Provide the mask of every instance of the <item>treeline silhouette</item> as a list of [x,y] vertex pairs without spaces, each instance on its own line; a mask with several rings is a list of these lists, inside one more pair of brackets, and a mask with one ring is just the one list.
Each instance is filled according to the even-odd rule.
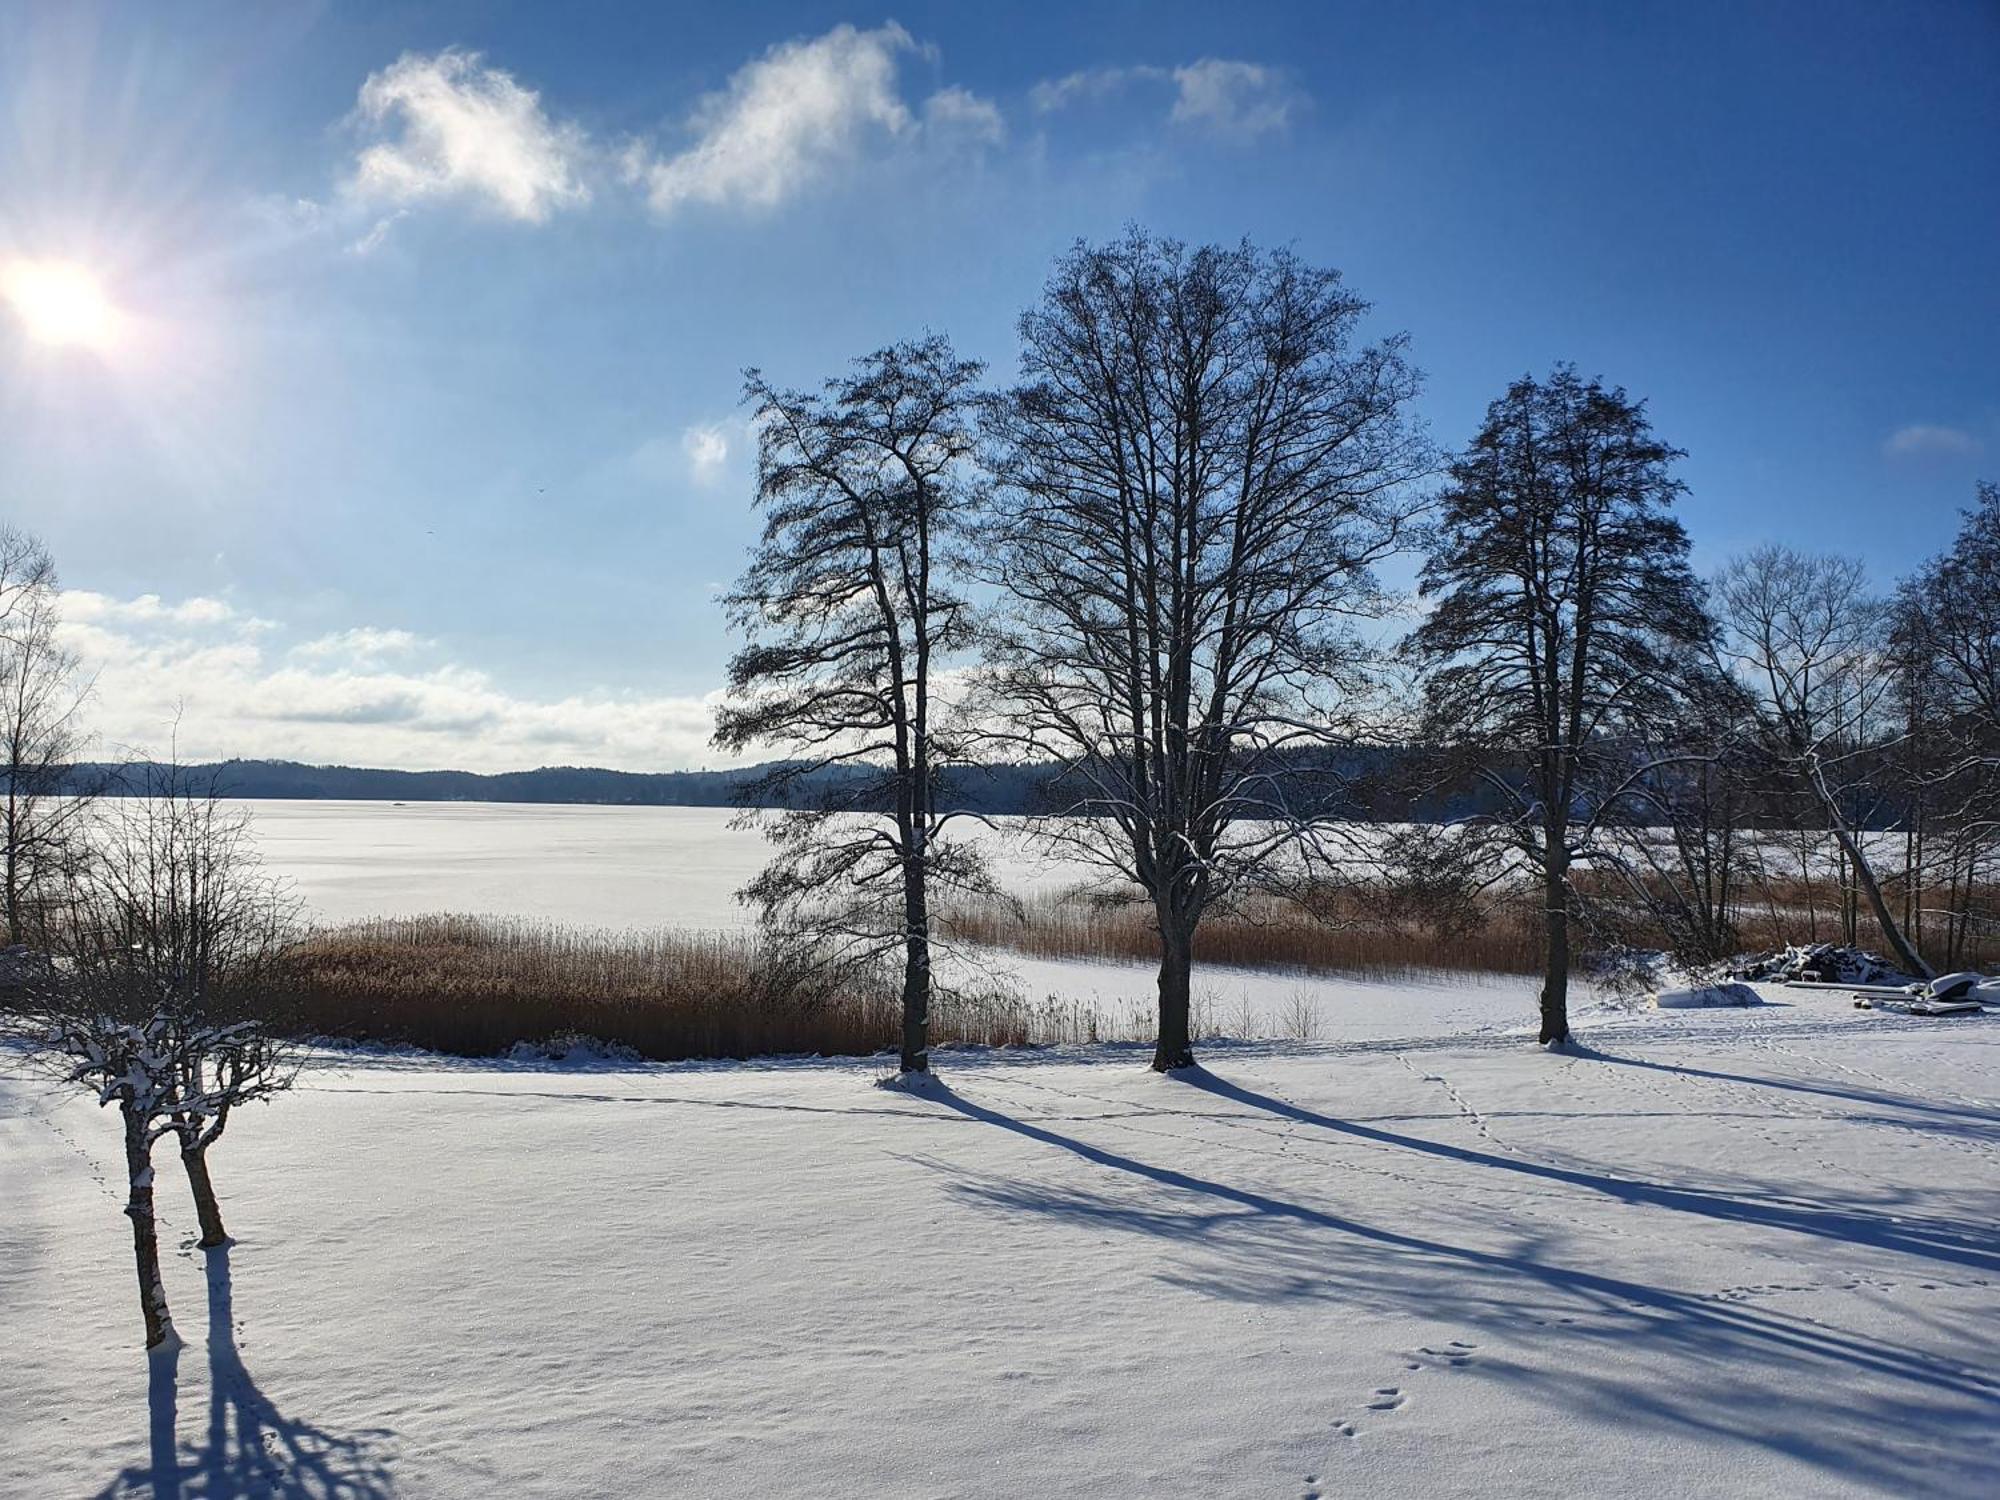
[[[767,794],[778,761],[737,768],[650,773],[565,765],[494,774],[455,770],[412,771],[267,760],[233,759],[176,768],[227,797],[254,799],[716,807],[765,807],[790,805]],[[1462,780],[1440,788],[1423,750],[1401,747],[1350,747],[1337,753],[1303,752],[1299,759],[1319,762],[1318,799],[1321,815],[1365,821],[1443,823],[1498,810],[1498,794]],[[954,767],[940,778],[939,805],[950,810],[995,815],[1038,815],[1069,804],[1055,767],[1036,764]],[[62,790],[112,796],[142,794],[167,768],[146,762],[81,762],[68,767]],[[1849,791],[1854,826],[1876,829],[1894,828],[1905,811],[1897,798],[1869,778]],[[1745,827],[1791,827],[1799,812],[1777,789],[1759,797],[1754,790],[1741,818]],[[834,767],[812,772],[780,788],[792,802],[817,799],[841,779],[863,780],[869,773]]]

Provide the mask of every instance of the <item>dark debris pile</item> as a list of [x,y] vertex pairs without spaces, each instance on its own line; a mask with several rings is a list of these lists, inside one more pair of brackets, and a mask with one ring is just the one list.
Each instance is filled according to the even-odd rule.
[[1772,952],[1740,958],[1728,969],[1731,979],[1774,982],[1798,980],[1857,985],[1900,985],[1910,982],[1912,978],[1880,955],[1862,949],[1830,943],[1791,946]]

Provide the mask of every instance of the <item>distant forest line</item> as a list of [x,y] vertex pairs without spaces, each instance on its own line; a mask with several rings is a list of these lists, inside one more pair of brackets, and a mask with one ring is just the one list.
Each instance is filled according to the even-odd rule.
[[[268,760],[230,760],[177,767],[180,775],[213,788],[222,796],[255,800],[326,800],[708,807],[773,807],[785,805],[764,795],[778,761],[730,769],[650,773],[563,766],[497,773],[445,770],[413,771]],[[1460,783],[1446,795],[1412,785],[1424,780],[1420,749],[1352,748],[1324,771],[1322,813],[1361,821],[1443,823],[1499,810],[1498,795]],[[1073,805],[1076,799],[1057,786],[1057,767],[1026,764],[954,768],[940,778],[940,808],[995,815],[1030,815]],[[68,768],[65,790],[120,796],[143,792],[165,768],[146,763],[82,762]],[[1857,790],[1850,812],[1855,825],[1881,831],[1899,826],[1902,808],[1866,784]],[[834,767],[788,784],[791,796],[817,795],[841,779],[872,774]],[[1799,810],[1774,797],[1771,806],[1745,819],[1749,826],[1796,827]]]

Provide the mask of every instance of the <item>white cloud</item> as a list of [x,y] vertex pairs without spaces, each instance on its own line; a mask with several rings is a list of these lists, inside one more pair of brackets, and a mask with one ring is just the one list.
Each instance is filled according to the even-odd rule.
[[[1005,121],[996,104],[959,86],[945,86],[916,104],[906,101],[899,74],[906,54],[933,60],[935,53],[891,21],[870,31],[842,23],[823,35],[780,43],[735,71],[724,88],[699,100],[690,113],[685,144],[673,149],[634,139],[616,157],[624,178],[662,216],[696,203],[768,209],[870,154],[926,146],[963,150],[996,145],[1006,138]],[[364,257],[378,250],[414,205],[429,200],[458,199],[519,222],[542,223],[561,210],[585,206],[612,155],[572,121],[551,117],[537,93],[473,52],[451,48],[435,54],[408,53],[364,81],[349,122],[367,136],[342,187],[340,215],[311,200],[260,205],[266,218],[306,232],[330,226],[352,236],[347,251]]]
[[[361,88],[354,118],[365,128],[385,136],[360,150],[347,190],[361,202],[405,205],[431,198],[463,198],[522,222],[541,223],[557,210],[587,203],[591,194],[581,174],[588,147],[583,132],[573,124],[550,120],[535,91],[522,87],[507,71],[482,66],[479,54],[452,49],[428,56],[409,52],[389,67],[370,75]],[[355,249],[371,249],[393,220],[383,219]]]
[[273,758],[406,768],[517,769],[555,763],[604,765],[635,770],[673,769],[719,762],[708,743],[714,706],[713,696],[647,696],[586,691],[541,698],[512,692],[483,671],[458,663],[411,665],[409,655],[439,648],[405,630],[363,626],[326,634],[281,653],[268,649],[266,632],[283,628],[204,598],[170,604],[150,595],[128,600],[74,590],[66,593],[64,636],[96,679],[89,710],[101,751],[161,752],[172,735],[182,759]]
[[1976,458],[1984,447],[1974,435],[1961,429],[1941,425],[1913,424],[1898,429],[1884,442],[1884,453],[1891,457],[1940,458]]
[[350,253],[360,256],[367,256],[380,248],[395,225],[408,215],[409,209],[398,209],[380,218],[362,235],[346,247]]
[[934,93],[924,103],[924,117],[926,128],[941,135],[950,134],[962,139],[988,144],[998,144],[1005,139],[1005,122],[997,106],[961,87],[949,86]]
[[328,634],[292,647],[292,656],[310,659],[356,659],[373,661],[385,656],[407,655],[429,645],[427,640],[403,629],[360,626]]
[[1245,140],[1284,128],[1303,99],[1277,70],[1244,61],[1206,58],[1172,71],[1178,93],[1170,117],[1175,124],[1200,128],[1234,139]]
[[1306,102],[1306,97],[1280,69],[1240,60],[1206,58],[1172,69],[1150,65],[1110,66],[1082,70],[1036,84],[1030,92],[1030,105],[1039,113],[1048,114],[1083,103],[1105,99],[1136,85],[1173,85],[1174,97],[1167,118],[1172,124],[1239,141],[1284,129]]
[[72,589],[63,591],[61,607],[65,621],[111,627],[138,625],[167,625],[183,627],[200,627],[232,624],[241,630],[260,631],[272,628],[272,622],[240,614],[228,602],[204,596],[194,596],[175,604],[167,604],[158,594],[144,594],[124,601],[98,592]]
[[1081,102],[1103,98],[1120,91],[1133,82],[1164,79],[1170,76],[1168,70],[1149,66],[1103,67],[1080,70],[1053,80],[1045,80],[1034,85],[1029,96],[1031,107],[1039,113],[1051,113]]
[[748,421],[738,418],[723,418],[715,421],[691,423],[677,434],[665,433],[645,438],[612,465],[617,481],[675,490],[691,483],[699,488],[711,488],[731,475],[737,458],[754,448],[754,430]]
[[682,448],[688,463],[690,474],[696,484],[706,486],[715,483],[723,474],[729,455],[730,447],[727,432],[722,425],[695,425],[686,429],[682,436]]
[[885,144],[912,141],[930,132],[995,141],[1003,128],[997,108],[962,89],[950,88],[930,96],[921,123],[903,99],[897,70],[904,54],[924,51],[903,28],[893,22],[866,32],[843,23],[821,37],[781,43],[735,72],[724,89],[698,102],[691,120],[693,144],[664,158],[638,143],[624,157],[628,178],[642,187],[653,210],[665,216],[690,203],[772,208],[816,180]]

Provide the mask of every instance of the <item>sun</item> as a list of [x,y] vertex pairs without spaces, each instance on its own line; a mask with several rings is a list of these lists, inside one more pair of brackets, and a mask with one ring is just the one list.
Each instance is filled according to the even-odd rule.
[[83,266],[59,260],[22,261],[0,268],[0,288],[30,338],[49,345],[107,349],[117,341],[121,319],[95,276]]

